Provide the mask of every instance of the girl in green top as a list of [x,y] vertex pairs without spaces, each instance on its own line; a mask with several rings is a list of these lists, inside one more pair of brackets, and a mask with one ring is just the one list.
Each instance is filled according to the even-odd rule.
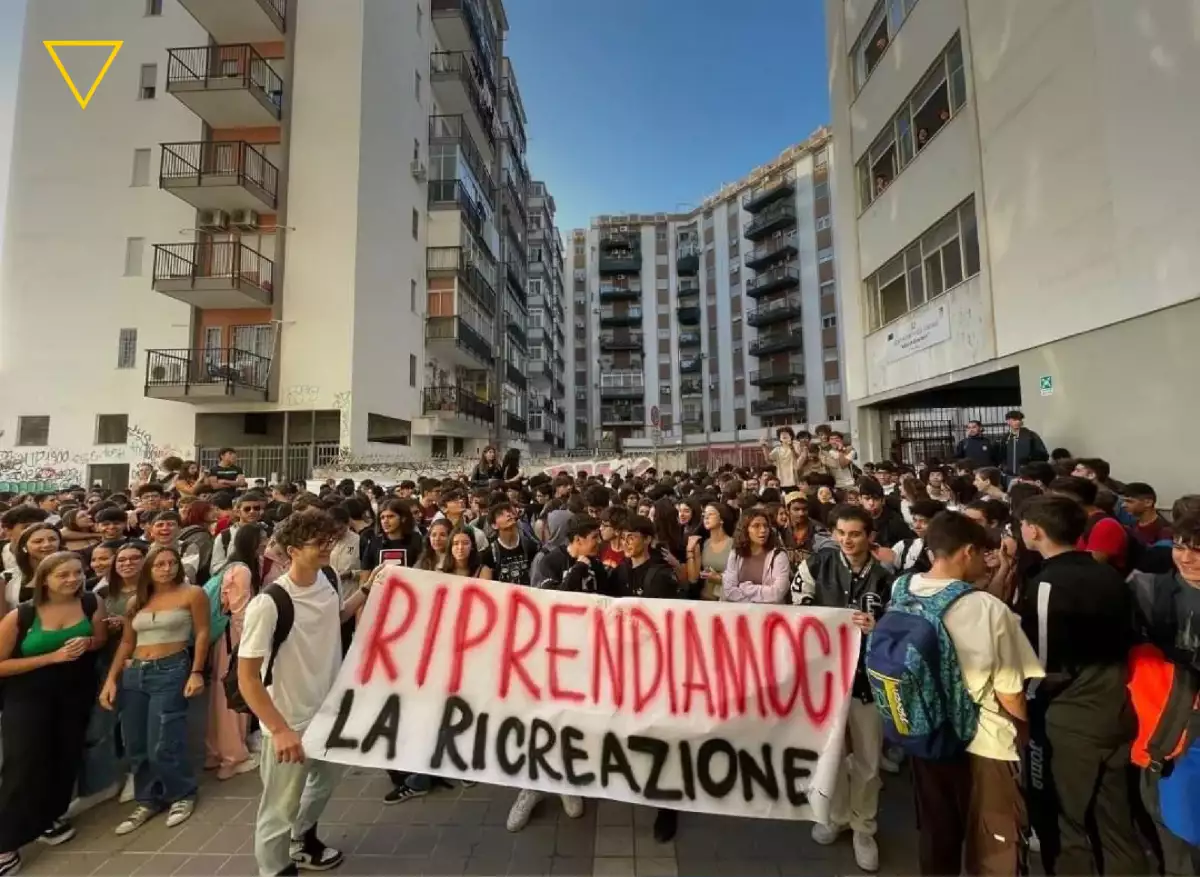
[[62,817],[68,808],[83,755],[86,728],[97,688],[94,660],[96,651],[104,646],[107,633],[104,607],[94,595],[85,592],[83,566],[74,552],[57,552],[41,560],[29,585],[33,600],[9,612],[0,622],[0,676],[4,681],[4,710],[0,720],[0,729],[6,761],[0,784],[0,876],[16,873],[20,866],[20,847],[39,837],[52,846],[70,840],[76,832]]

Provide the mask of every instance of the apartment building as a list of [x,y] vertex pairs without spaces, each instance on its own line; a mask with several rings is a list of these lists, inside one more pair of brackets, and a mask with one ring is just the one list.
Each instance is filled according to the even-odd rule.
[[556,204],[544,181],[533,181],[529,191],[529,347],[528,376],[530,384],[529,399],[529,446],[534,453],[549,453],[565,447],[566,425],[566,390],[564,380],[566,345],[564,303],[564,257],[560,233],[555,221]]
[[[572,232],[574,395],[567,441],[576,448],[609,443],[625,448],[753,440],[771,427],[841,420],[840,355],[827,131],[822,130],[686,213],[597,216],[589,229]],[[658,434],[651,421],[658,410]]]
[[[357,456],[417,457],[474,452],[491,440],[523,446],[526,432],[525,319],[527,313],[525,115],[504,43],[508,23],[500,0],[323,3],[310,0],[130,0],[119,4],[60,0],[29,5],[23,39],[3,266],[0,361],[7,473],[44,461],[56,480],[125,483],[130,465],[168,452],[210,463],[220,446],[238,447],[248,472],[301,477],[345,448]],[[122,38],[125,43],[85,111],[80,110],[41,44],[43,40],[95,36]],[[68,71],[82,60],[66,47],[59,50]]]
[[863,457],[947,455],[969,417],[1000,430],[1005,409],[1018,406],[1050,445],[1111,461],[1117,478],[1149,481],[1161,492],[1195,489],[1200,470],[1190,443],[1197,425],[1191,376],[1198,361],[1194,327],[1200,324],[1199,178],[1194,172],[1194,145],[1200,132],[1192,84],[1200,73],[1193,9],[1187,4],[1046,0],[1032,4],[980,0],[825,0],[833,127],[832,156],[844,355],[844,383]]

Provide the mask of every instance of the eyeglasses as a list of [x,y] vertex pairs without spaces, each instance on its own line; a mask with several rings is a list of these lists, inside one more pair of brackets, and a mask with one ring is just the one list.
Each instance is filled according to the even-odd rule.
[[259,505],[241,505],[241,511],[247,513],[261,513],[264,511],[264,507]]

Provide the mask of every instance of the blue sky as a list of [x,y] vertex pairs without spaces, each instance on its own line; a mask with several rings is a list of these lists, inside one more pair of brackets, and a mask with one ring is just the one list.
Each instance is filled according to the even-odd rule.
[[[555,196],[562,230],[586,224],[591,216],[604,213],[687,210],[720,187],[772,158],[828,120],[823,17],[819,0],[505,0],[510,22],[510,50],[529,120],[529,162],[532,174],[546,181]],[[6,189],[16,73],[24,2],[0,0],[0,205]]]

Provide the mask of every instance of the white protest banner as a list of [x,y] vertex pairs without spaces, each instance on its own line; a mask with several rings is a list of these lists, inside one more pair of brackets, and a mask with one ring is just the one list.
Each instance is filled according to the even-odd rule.
[[825,820],[841,759],[848,703],[861,640],[849,610],[647,599],[619,599],[527,588],[390,566],[375,583],[338,681],[303,737],[308,756],[360,766],[397,769],[555,793],[602,797],[668,808],[757,817]]

